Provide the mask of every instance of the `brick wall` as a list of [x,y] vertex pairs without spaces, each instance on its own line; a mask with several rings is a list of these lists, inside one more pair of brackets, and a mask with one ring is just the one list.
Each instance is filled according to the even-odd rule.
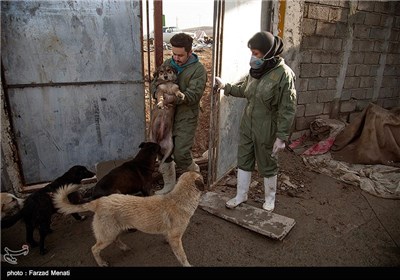
[[334,118],[349,122],[355,115],[361,111],[371,102],[388,109],[400,106],[400,3],[392,1],[385,2],[379,1],[328,1],[305,1],[303,7],[303,16],[301,26],[300,64],[297,84],[298,102],[293,139],[300,135],[309,128],[310,123],[317,118]]

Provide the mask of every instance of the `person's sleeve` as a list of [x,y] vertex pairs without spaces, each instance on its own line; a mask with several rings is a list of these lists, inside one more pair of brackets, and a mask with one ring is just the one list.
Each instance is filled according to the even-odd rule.
[[280,94],[281,98],[279,103],[277,125],[277,130],[276,137],[284,141],[288,141],[289,136],[292,125],[295,115],[297,103],[297,95],[295,87],[295,78],[294,74],[289,72],[285,72],[284,76],[279,86]]
[[234,84],[226,83],[225,87],[224,88],[224,94],[227,95],[231,95],[235,97],[245,98],[244,92],[247,85],[248,79],[249,76],[247,75],[243,81],[236,84]]
[[189,105],[198,104],[204,92],[207,80],[207,73],[203,65],[202,67],[198,67],[194,72],[190,78],[187,86],[185,91],[183,91],[183,92],[185,96],[184,100],[180,99],[177,100],[176,104],[180,104],[185,103]]

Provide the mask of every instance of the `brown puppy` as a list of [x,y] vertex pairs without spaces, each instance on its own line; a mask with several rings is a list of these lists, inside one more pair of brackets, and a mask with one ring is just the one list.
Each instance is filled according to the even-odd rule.
[[157,106],[153,109],[150,128],[150,141],[157,143],[162,147],[159,154],[160,165],[171,155],[173,148],[172,132],[175,112],[175,103],[178,98],[183,100],[186,96],[179,90],[179,86],[176,84],[177,78],[176,70],[172,66],[166,65],[161,65],[154,74],[154,78],[156,81],[157,88],[154,96],[157,100]]
[[96,184],[92,189],[92,194],[90,199],[83,200],[82,202],[86,202],[105,196],[115,193],[128,194],[133,194],[141,191],[146,196],[151,195],[152,179],[153,171],[154,173],[158,152],[160,151],[160,147],[157,143],[149,142],[142,142],[139,146],[140,149],[135,158],[113,169],[96,183]]
[[133,228],[149,234],[163,234],[169,242],[172,250],[179,261],[184,266],[190,266],[182,245],[182,237],[198,205],[200,199],[201,193],[204,189],[204,182],[201,174],[193,171],[189,171],[182,174],[173,190],[167,194],[163,195],[156,195],[148,197],[142,197],[127,195],[115,194],[98,199],[86,204],[80,205],[72,205],[67,198],[68,194],[77,190],[80,186],[68,185],[57,192],[54,196],[54,202],[61,212],[65,214],[77,212],[90,211],[95,213],[92,225],[96,240],[96,244],[92,248],[92,252],[99,266],[108,266],[108,263],[101,258],[100,252],[114,241],[123,250],[130,249],[118,237],[121,232],[128,229]]
[[23,206],[24,202],[24,199],[19,198],[14,195],[10,193],[5,192],[1,192],[3,193],[0,193],[1,205],[1,220],[3,220],[3,218],[6,218],[15,214],[21,210]]

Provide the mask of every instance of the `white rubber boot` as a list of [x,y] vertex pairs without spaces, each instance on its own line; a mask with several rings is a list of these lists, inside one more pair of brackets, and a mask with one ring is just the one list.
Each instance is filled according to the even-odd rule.
[[176,162],[172,161],[168,163],[164,162],[159,167],[159,172],[162,174],[164,183],[164,187],[160,190],[155,192],[155,194],[165,194],[171,191],[174,187],[176,183],[176,178],[175,163]]
[[251,172],[238,169],[237,180],[237,193],[235,197],[226,202],[226,207],[231,209],[234,208],[244,202],[248,200],[247,192],[248,192],[251,180]]
[[265,201],[263,205],[263,209],[267,211],[271,212],[274,210],[275,204],[275,199],[277,184],[277,175],[275,175],[275,176],[267,178],[264,178],[265,197]]
[[187,169],[189,171],[191,171],[200,172],[200,168],[193,160],[191,164]]

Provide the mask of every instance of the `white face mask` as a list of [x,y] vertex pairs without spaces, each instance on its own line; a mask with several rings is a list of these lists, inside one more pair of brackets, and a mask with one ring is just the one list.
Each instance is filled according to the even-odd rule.
[[261,67],[265,61],[267,61],[273,58],[273,57],[267,59],[263,58],[257,58],[256,56],[252,55],[249,63],[251,67],[251,68],[256,69],[262,68]]

